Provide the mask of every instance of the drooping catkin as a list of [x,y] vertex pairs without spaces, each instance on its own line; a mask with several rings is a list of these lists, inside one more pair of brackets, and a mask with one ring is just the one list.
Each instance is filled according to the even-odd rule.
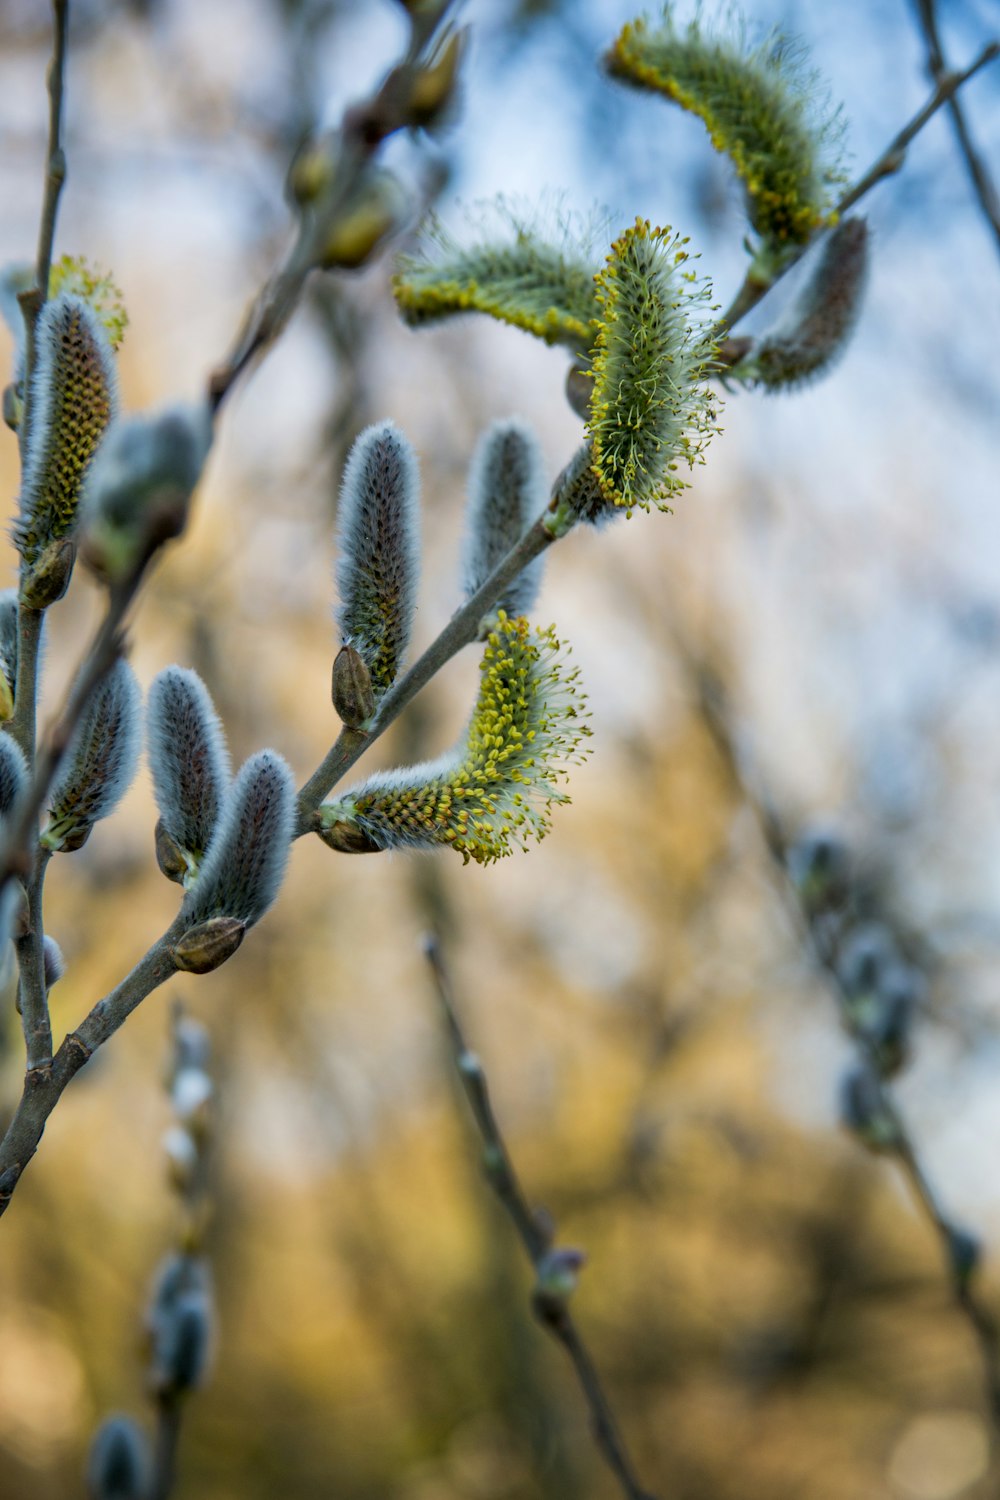
[[230,783],[230,764],[223,729],[207,689],[197,673],[173,665],[158,674],[150,688],[147,706],[147,751],[160,818],[160,833],[170,840],[177,855],[172,877],[190,884],[208,848]]
[[823,90],[801,59],[801,50],[776,32],[755,46],[748,42],[742,24],[716,30],[699,15],[685,25],[675,19],[672,5],[665,5],[659,20],[638,19],[625,26],[605,59],[610,75],[630,84],[658,92],[703,120],[715,148],[730,158],[744,186],[751,225],[773,247],[802,245],[822,223],[832,206],[832,188],[841,181],[835,148],[840,134],[838,115],[822,104]]
[[[527,425],[515,418],[495,423],[481,438],[470,466],[466,537],[463,554],[465,596],[470,599],[542,512],[547,500],[543,458],[535,435]],[[509,586],[495,606],[514,616],[530,612],[540,588],[543,559],[538,557]]]
[[483,313],[524,330],[550,343],[560,343],[585,354],[592,345],[598,315],[593,280],[595,268],[583,243],[584,231],[569,221],[548,234],[500,203],[495,235],[489,225],[473,245],[465,247],[438,224],[433,227],[420,254],[402,257],[392,286],[404,319],[413,327],[471,311]]
[[859,216],[843,220],[828,236],[813,271],[787,319],[753,345],[747,357],[732,368],[731,376],[775,392],[791,390],[828,372],[847,347],[857,322],[867,280],[868,258],[868,234],[866,221]]
[[80,848],[97,822],[112,813],[134,778],[142,744],[142,699],[140,687],[128,662],[119,658],[90,697],[71,740],[50,795],[49,820],[41,841],[52,850],[72,851]]
[[592,364],[593,386],[587,430],[595,475],[606,500],[630,513],[634,507],[667,509],[669,498],[686,485],[676,470],[698,463],[716,427],[716,408],[704,382],[714,351],[709,336],[694,316],[697,305],[708,296],[708,288],[697,284],[683,240],[638,218],[614,243],[597,281],[602,318]]
[[85,299],[64,291],[44,306],[36,325],[36,366],[32,389],[31,427],[25,461],[19,512],[13,536],[28,570],[37,564],[48,547],[71,534],[75,525],[85,477],[106,429],[117,409],[117,380],[111,343],[99,316]]
[[296,785],[291,770],[282,757],[272,750],[262,750],[248,759],[238,773],[225,800],[196,879],[189,888],[181,913],[188,931],[215,918],[231,918],[249,927],[262,917],[276,897],[285,871],[296,817]]
[[341,603],[337,615],[345,644],[352,645],[368,668],[376,701],[390,687],[399,671],[409,640],[415,606],[420,563],[419,530],[419,478],[415,455],[406,437],[390,422],[381,422],[363,430],[353,446],[343,473],[337,531],[337,583]]

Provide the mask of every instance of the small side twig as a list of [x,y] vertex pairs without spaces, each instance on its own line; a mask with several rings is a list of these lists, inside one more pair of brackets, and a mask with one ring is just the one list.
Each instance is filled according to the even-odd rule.
[[[948,101],[948,108],[962,155],[979,204],[1000,250],[1000,195],[981,155],[974,143],[963,106],[954,94]],[[935,0],[914,0],[914,6],[927,49],[929,73],[937,83],[948,77],[949,73],[940,38]]]
[[656,1500],[641,1485],[590,1352],[569,1310],[568,1297],[583,1259],[580,1251],[555,1249],[552,1229],[534,1213],[521,1187],[492,1105],[486,1077],[480,1060],[469,1047],[457,1012],[452,987],[438,940],[430,935],[423,946],[442,1008],[450,1049],[483,1146],[483,1165],[491,1187],[511,1219],[537,1277],[531,1306],[539,1323],[564,1348],[573,1365],[589,1410],[594,1438],[600,1452],[628,1500]]

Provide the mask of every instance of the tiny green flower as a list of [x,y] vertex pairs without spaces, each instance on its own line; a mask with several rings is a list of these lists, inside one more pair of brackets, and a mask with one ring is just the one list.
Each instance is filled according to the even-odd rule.
[[465,738],[457,749],[434,762],[375,775],[321,809],[322,834],[336,849],[424,849],[451,845],[465,860],[487,864],[544,837],[550,826],[549,807],[570,800],[558,783],[566,778],[566,764],[582,760],[581,743],[590,733],[577,669],[565,670],[564,650],[551,628],[534,630],[524,617],[511,618],[501,610],[485,645],[478,698]]
[[120,290],[110,274],[102,274],[90,267],[85,258],[64,255],[51,266],[48,297],[54,299],[64,291],[79,297],[88,303],[102,324],[113,348],[117,350],[121,344],[129,321]]

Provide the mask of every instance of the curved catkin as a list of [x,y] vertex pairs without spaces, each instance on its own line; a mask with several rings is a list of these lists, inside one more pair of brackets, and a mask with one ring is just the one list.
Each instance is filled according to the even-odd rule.
[[343,475],[337,530],[338,559],[336,573],[341,604],[337,616],[345,643],[355,648],[369,670],[376,699],[390,687],[399,670],[409,639],[415,607],[420,561],[419,536],[419,478],[415,456],[409,442],[392,422],[381,422],[362,431],[351,451]]
[[392,288],[403,317],[413,327],[466,312],[480,312],[546,340],[586,353],[596,332],[597,309],[593,282],[594,266],[568,230],[560,239],[547,237],[500,206],[502,221],[496,240],[483,238],[465,248],[439,226],[433,229],[422,254],[401,258]]
[[714,351],[707,334],[692,319],[695,304],[708,296],[708,290],[695,284],[693,272],[683,269],[689,258],[683,241],[639,218],[613,244],[605,266],[597,279],[602,318],[592,363],[593,386],[587,430],[596,478],[607,501],[630,512],[635,506],[667,508],[666,501],[687,483],[677,475],[678,465],[694,466],[716,429],[716,413],[704,382]]
[[230,781],[230,764],[223,729],[207,689],[197,673],[173,665],[157,675],[150,688],[147,705],[147,752],[158,810],[165,830],[182,852],[191,872],[195,872],[209,845]]
[[27,785],[29,774],[25,758],[19,747],[8,734],[4,733],[0,735],[0,820],[8,817],[21,793]]
[[237,774],[224,804],[196,881],[191,885],[182,910],[188,929],[217,916],[235,918],[249,926],[258,921],[274,901],[284,875],[296,818],[296,789],[293,774],[282,756],[271,750],[263,750],[248,759]]
[[[543,511],[547,500],[544,464],[537,440],[529,426],[515,418],[495,423],[481,438],[470,466],[466,540],[463,555],[465,597],[470,599]],[[540,588],[543,558],[538,558],[510,584],[496,606],[514,616],[529,613]]]
[[52,850],[74,850],[82,846],[95,823],[110,814],[127,791],[136,771],[142,741],[142,700],[139,685],[129,664],[119,658],[91,696],[69,746],[49,799],[49,823],[41,839]]
[[117,406],[117,386],[114,358],[106,330],[94,309],[83,298],[64,292],[44,306],[36,325],[36,368],[32,390],[31,421],[18,518],[14,528],[14,540],[27,566],[33,565],[48,546],[73,531],[86,472]]
[[321,835],[331,846],[344,852],[452,847],[468,860],[487,864],[526,846],[528,838],[541,839],[549,829],[549,807],[570,800],[560,787],[568,764],[582,759],[581,743],[590,733],[577,669],[565,669],[563,648],[551,629],[534,630],[524,618],[510,619],[501,611],[485,645],[477,702],[465,738],[454,752],[427,764],[376,775],[321,808]]
[[13,717],[18,655],[18,599],[16,590],[10,589],[0,592],[0,722],[4,722]]
[[744,186],[751,223],[764,240],[775,246],[802,245],[823,222],[831,207],[833,187],[841,181],[833,148],[840,133],[836,114],[815,106],[823,91],[802,63],[800,51],[776,32],[754,47],[748,46],[739,26],[731,36],[711,30],[698,15],[686,25],[676,22],[669,5],[655,23],[641,18],[625,26],[605,59],[610,75],[635,86],[656,91],[702,119],[715,149],[729,156]]
[[748,357],[732,368],[733,377],[761,385],[769,391],[787,391],[826,373],[846,349],[857,322],[867,280],[868,258],[868,233],[865,219],[855,216],[840,223],[828,237],[809,280],[785,322],[754,345]]

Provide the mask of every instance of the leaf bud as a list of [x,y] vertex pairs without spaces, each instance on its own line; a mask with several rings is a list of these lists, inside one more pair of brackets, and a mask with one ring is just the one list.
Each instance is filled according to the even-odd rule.
[[346,727],[354,729],[360,728],[374,714],[375,700],[370,672],[359,652],[349,644],[344,644],[334,660],[332,675],[332,699],[335,710]]
[[209,919],[191,928],[171,948],[170,953],[176,969],[199,975],[212,972],[233,956],[241,945],[246,932],[246,924],[237,918],[228,916],[217,916]]
[[23,571],[20,592],[24,604],[31,609],[42,611],[62,599],[68,588],[76,555],[76,545],[72,538],[65,536],[50,542],[33,562],[27,565]]
[[152,416],[134,415],[111,424],[88,475],[82,515],[81,555],[88,566],[107,582],[114,583],[134,576],[161,545],[181,534],[186,524],[190,501],[212,442],[211,415],[206,405],[172,407]]
[[190,867],[179,845],[166,830],[161,817],[156,824],[154,833],[156,858],[159,869],[169,879],[177,883],[183,883]]
[[433,60],[425,67],[418,69],[414,75],[408,105],[409,124],[428,129],[438,123],[446,113],[454,95],[459,66],[465,47],[467,32],[463,29],[452,33],[438,50]]
[[4,423],[15,433],[19,430],[23,412],[23,399],[16,383],[11,383],[4,388],[2,398],[2,415]]
[[575,414],[585,420],[589,420],[591,399],[593,392],[593,377],[587,360],[578,357],[568,368],[565,385],[565,392],[568,403]]
[[107,1418],[96,1432],[89,1452],[86,1479],[89,1500],[144,1500],[148,1493],[150,1463],[146,1438],[134,1420],[120,1413]]
[[383,169],[374,168],[367,172],[355,192],[322,234],[315,264],[327,269],[355,269],[366,263],[381,243],[402,225],[409,210],[409,203],[403,187],[393,174]]
[[536,1281],[532,1295],[532,1302],[538,1316],[547,1321],[558,1318],[577,1286],[580,1272],[586,1263],[586,1253],[580,1249],[570,1247],[562,1248],[556,1247],[542,1256],[536,1267]]
[[871,1066],[866,1063],[853,1069],[845,1076],[841,1088],[841,1119],[846,1128],[856,1135],[872,1152],[890,1152],[899,1148],[900,1134],[898,1122],[876,1072]]
[[289,171],[288,186],[291,197],[299,205],[304,207],[319,198],[321,194],[330,188],[335,178],[339,152],[336,134],[328,132],[307,142],[297,152]]

